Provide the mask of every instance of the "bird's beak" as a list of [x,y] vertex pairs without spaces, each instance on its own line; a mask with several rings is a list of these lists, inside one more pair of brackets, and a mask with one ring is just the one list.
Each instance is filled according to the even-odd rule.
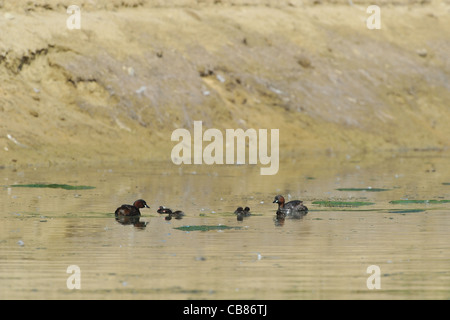
[[274,200],[273,203],[278,203],[278,200]]
[[146,204],[145,204],[145,208],[151,208]]

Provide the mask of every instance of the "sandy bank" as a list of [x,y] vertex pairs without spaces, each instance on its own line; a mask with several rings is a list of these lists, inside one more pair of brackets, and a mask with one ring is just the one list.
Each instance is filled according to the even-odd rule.
[[365,26],[367,1],[334,1],[285,1],[272,5],[267,1],[175,1],[170,8],[164,1],[130,1],[81,1],[81,30],[69,30],[66,26],[68,1],[34,1],[23,5],[0,2],[0,67],[0,165],[17,165],[129,159],[170,159],[170,152],[175,143],[170,140],[172,131],[178,128],[191,129],[195,120],[201,120],[206,128],[276,128],[280,129],[280,150],[294,150],[308,153],[334,151],[354,152],[393,149],[447,149],[450,145],[450,72],[449,1],[400,1],[394,6],[378,0],[382,11],[381,30],[370,30]]

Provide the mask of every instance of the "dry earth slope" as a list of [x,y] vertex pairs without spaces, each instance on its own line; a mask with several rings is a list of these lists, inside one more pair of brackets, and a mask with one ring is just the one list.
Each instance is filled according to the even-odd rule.
[[[192,129],[193,121],[202,120],[204,128],[280,129],[280,149],[308,153],[327,151],[364,152],[398,149],[447,149],[450,145],[450,36],[449,1],[244,1],[196,1],[190,0],[166,1],[125,0],[119,1],[0,1],[0,145],[0,165],[17,165],[134,159],[170,159],[171,133],[178,128]],[[366,27],[367,6],[375,3],[381,7],[381,30],[371,30]],[[70,30],[66,27],[67,7],[73,4],[81,6],[81,30]]]

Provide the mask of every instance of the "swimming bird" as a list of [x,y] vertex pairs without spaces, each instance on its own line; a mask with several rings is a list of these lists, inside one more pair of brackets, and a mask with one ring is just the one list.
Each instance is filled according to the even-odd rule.
[[303,205],[303,201],[299,200],[295,200],[285,203],[285,198],[281,195],[277,195],[274,200],[273,203],[277,203],[278,205],[278,209],[276,213],[278,218],[283,218],[287,216],[293,217],[300,216],[307,214],[308,210],[308,208],[307,207]]
[[115,214],[116,218],[118,216],[140,216],[141,214],[139,209],[142,208],[150,208],[147,204],[145,200],[140,199],[135,201],[133,205],[131,205],[125,204],[120,207],[116,209]]
[[238,221],[242,221],[244,217],[247,217],[251,215],[249,207],[241,208],[243,207],[238,207],[234,213],[237,215],[237,219]]
[[162,206],[161,205],[157,211],[160,214],[167,214],[169,215],[165,217],[165,220],[171,220],[172,218],[179,219],[183,219],[181,218],[185,215],[183,211],[179,210],[173,211],[169,208],[167,208]]
[[157,208],[157,213],[162,214],[167,214],[172,211],[171,210],[170,208],[167,208],[163,206],[159,206],[158,210]]

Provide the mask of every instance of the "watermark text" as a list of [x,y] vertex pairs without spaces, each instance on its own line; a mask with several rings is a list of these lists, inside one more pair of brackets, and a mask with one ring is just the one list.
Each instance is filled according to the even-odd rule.
[[77,289],[81,289],[81,269],[76,265],[71,265],[67,268],[66,273],[71,274],[68,278],[66,282],[67,288],[70,290]]
[[[171,157],[174,164],[178,165],[185,164],[192,164],[192,157],[194,164],[246,164],[246,142],[248,138],[248,164],[257,164],[259,159],[260,164],[269,166],[260,168],[261,175],[273,175],[277,173],[279,168],[279,129],[270,129],[270,156],[268,153],[268,129],[248,129],[245,131],[242,129],[225,129],[225,141],[222,131],[211,128],[203,132],[203,126],[202,121],[194,121],[193,138],[188,130],[182,128],[174,130],[170,140],[180,142],[172,148]],[[211,142],[204,147],[203,142]]]
[[371,274],[368,278],[366,284],[367,284],[367,288],[371,290],[376,289],[381,289],[381,271],[379,266],[375,265],[372,265],[367,268],[366,273]]

